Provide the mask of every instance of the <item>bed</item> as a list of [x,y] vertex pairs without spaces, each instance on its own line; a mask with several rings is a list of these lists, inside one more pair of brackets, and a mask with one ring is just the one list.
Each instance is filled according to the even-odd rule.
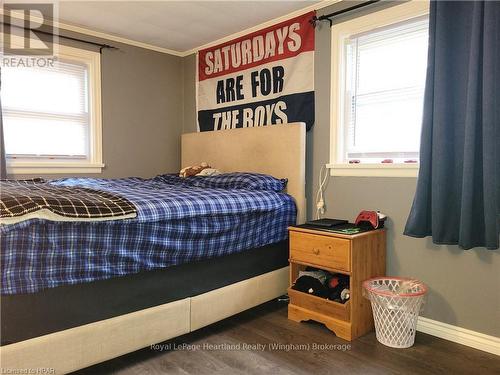
[[[288,124],[266,127],[214,132],[183,134],[182,139],[182,166],[191,165],[205,161],[225,172],[241,171],[263,173],[288,180],[286,194],[264,194],[260,199],[268,207],[273,204],[283,207],[284,212],[274,209],[264,215],[247,217],[244,221],[236,208],[241,206],[241,202],[218,214],[226,216],[216,224],[212,221],[204,223],[204,232],[214,230],[213,239],[181,241],[182,236],[176,238],[177,253],[159,256],[147,246],[138,246],[145,251],[136,257],[149,266],[138,270],[148,272],[126,272],[108,267],[94,267],[88,272],[75,272],[69,277],[51,277],[51,285],[42,285],[35,276],[24,283],[2,283],[2,314],[12,317],[2,329],[2,345],[0,353],[3,368],[53,368],[58,373],[70,372],[192,331],[267,301],[285,293],[288,278],[286,228],[292,214],[302,223],[305,212],[305,129],[303,124]],[[169,233],[176,233],[185,217],[175,217],[175,211],[166,213],[177,221],[169,227]],[[280,219],[284,221],[274,232],[261,230]],[[200,258],[194,250],[200,244],[210,255]],[[247,230],[227,236],[231,229],[242,224]],[[217,242],[219,237],[229,237],[233,241]],[[138,263],[121,261],[125,268]],[[98,244],[102,254],[106,255],[106,246]],[[148,180],[154,193],[154,185],[161,182]],[[79,245],[90,247],[85,253],[91,254],[91,243]],[[135,222],[143,217],[139,208],[138,218],[129,220]],[[293,204],[284,204],[282,200],[293,199]],[[122,181],[131,185],[144,181]],[[187,223],[192,228],[198,228],[200,224]],[[135,256],[125,252],[124,259]],[[226,235],[217,236],[217,230]],[[194,188],[195,193],[204,194]]]

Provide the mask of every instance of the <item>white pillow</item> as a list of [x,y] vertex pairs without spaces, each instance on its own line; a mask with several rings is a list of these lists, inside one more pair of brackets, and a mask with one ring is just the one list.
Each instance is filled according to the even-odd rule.
[[207,169],[203,169],[200,173],[196,174],[196,176],[214,176],[219,175],[222,173],[218,170],[213,168],[205,168]]

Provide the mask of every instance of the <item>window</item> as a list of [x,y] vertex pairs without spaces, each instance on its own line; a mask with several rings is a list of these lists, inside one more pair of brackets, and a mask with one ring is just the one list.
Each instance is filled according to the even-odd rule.
[[427,4],[422,2],[409,2],[336,25],[332,28],[334,63],[334,80],[332,96],[332,147],[330,167],[333,175],[415,176],[418,167],[420,135],[427,61],[428,37],[428,27]]
[[98,53],[62,46],[58,46],[57,62],[40,67],[1,66],[2,84],[1,96],[3,111],[5,148],[7,156],[7,163],[11,173],[27,174],[34,173],[98,173],[103,168],[101,150],[100,77],[100,59]]

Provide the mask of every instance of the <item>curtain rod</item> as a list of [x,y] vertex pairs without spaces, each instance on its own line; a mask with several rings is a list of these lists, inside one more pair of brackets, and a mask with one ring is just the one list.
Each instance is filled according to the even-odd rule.
[[26,30],[30,30],[32,32],[36,34],[36,33],[53,36],[57,36],[57,37],[65,39],[83,43],[93,45],[99,47],[99,51],[101,54],[103,49],[118,49],[120,48],[107,44],[94,42],[78,38],[56,34],[41,30],[28,28],[16,25],[9,23],[2,22],[2,24],[10,27],[14,27]]
[[319,17],[314,16],[311,21],[311,22],[315,28],[317,22],[324,21],[328,21],[330,25],[331,28],[333,24],[333,22],[332,18],[352,11],[358,9],[371,5],[380,1],[382,0],[370,0],[338,11],[325,15],[323,15]]

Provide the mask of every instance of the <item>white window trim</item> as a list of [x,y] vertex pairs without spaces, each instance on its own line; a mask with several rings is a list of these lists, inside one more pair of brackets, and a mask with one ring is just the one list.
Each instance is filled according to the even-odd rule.
[[340,146],[339,137],[343,140],[344,99],[343,95],[339,95],[341,85],[345,83],[344,48],[344,41],[351,35],[366,32],[376,28],[383,27],[395,23],[426,15],[429,13],[429,2],[417,0],[404,3],[360,17],[334,25],[331,29],[331,48],[332,64],[331,68],[330,137],[330,163],[326,165],[330,170],[330,176],[368,176],[391,177],[417,177],[419,167],[418,163],[412,164],[358,164],[338,163],[342,159],[343,151]]
[[[35,160],[35,161],[7,160],[7,173],[12,174],[61,174],[84,173],[101,173],[105,165],[102,158],[102,118],[101,95],[101,74],[100,53],[58,44],[54,49],[54,55],[61,59],[74,60],[87,65],[89,69],[89,106],[90,124],[89,133],[90,147],[89,158],[81,161],[73,160],[66,162],[60,160],[50,161]],[[23,46],[24,40],[18,36],[11,35],[11,41],[14,45]],[[0,39],[4,35],[0,32]]]

